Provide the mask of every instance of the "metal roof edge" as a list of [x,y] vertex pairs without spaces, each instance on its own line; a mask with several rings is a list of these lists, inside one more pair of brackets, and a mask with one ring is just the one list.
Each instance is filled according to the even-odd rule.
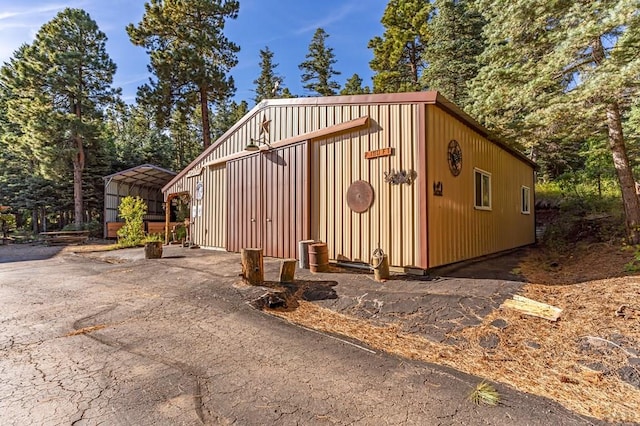
[[122,170],[112,174],[102,177],[103,180],[107,180],[116,176],[129,172],[135,171],[140,168],[145,167],[150,167],[156,170],[161,171],[165,173],[173,175],[177,175],[177,173],[173,171],[155,165],[146,163],[128,169]]
[[423,91],[419,92],[386,93],[353,95],[268,99],[263,100],[252,108],[247,114],[222,135],[208,148],[199,155],[187,166],[181,171],[166,185],[162,189],[163,193],[203,159],[220,146],[228,136],[250,119],[264,110],[270,107],[297,105],[302,106],[306,105],[311,106],[341,104],[345,105],[354,104],[377,104],[420,103],[437,105],[464,122],[490,141],[496,144],[533,167],[537,169],[537,164],[521,152],[502,141],[492,136],[486,128],[437,91]]

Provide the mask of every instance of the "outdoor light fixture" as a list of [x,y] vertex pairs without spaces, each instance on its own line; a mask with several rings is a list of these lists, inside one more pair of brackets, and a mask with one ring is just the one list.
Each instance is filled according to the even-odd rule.
[[266,139],[262,140],[258,140],[251,138],[249,143],[245,146],[245,151],[253,152],[261,150],[260,145],[263,144],[267,146],[269,151],[272,148],[268,141],[266,141]]
[[254,152],[260,150],[260,145],[263,144],[267,146],[269,151],[272,148],[268,140],[269,138],[269,128],[271,120],[269,120],[263,115],[262,121],[259,125],[259,139],[255,139],[251,138],[249,143],[245,146],[245,151]]

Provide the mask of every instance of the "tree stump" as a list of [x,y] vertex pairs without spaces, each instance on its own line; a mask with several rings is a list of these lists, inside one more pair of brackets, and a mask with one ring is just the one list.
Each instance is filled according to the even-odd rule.
[[296,266],[296,259],[283,259],[280,266],[279,282],[290,282],[294,281],[295,270]]
[[163,244],[160,240],[159,242],[149,242],[145,243],[144,251],[145,253],[145,259],[159,259],[162,257],[163,249]]
[[242,272],[242,276],[250,285],[260,285],[264,282],[263,259],[263,250],[260,248],[245,248],[241,250]]

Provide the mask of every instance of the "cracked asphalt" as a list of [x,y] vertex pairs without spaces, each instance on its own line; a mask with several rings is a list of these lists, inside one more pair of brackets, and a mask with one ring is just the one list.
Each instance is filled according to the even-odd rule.
[[[246,286],[238,281],[240,256],[221,252],[166,247],[163,260],[143,260],[142,248],[85,256],[67,254],[56,248],[32,246],[0,246],[0,424],[5,425],[346,425],[452,425],[578,425],[598,423],[575,414],[548,400],[518,392],[496,384],[504,402],[497,407],[475,406],[466,398],[480,379],[444,367],[411,361],[370,350],[355,343],[295,326],[252,308],[247,302],[265,294],[265,288]],[[276,275],[278,261],[265,259],[266,273]]]

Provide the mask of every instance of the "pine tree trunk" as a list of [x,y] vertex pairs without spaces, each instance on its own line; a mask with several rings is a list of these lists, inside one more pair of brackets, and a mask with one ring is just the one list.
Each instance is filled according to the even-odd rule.
[[211,145],[211,139],[209,117],[209,111],[207,99],[208,97],[207,89],[204,87],[200,87],[200,97],[202,120],[203,144],[203,148],[206,149]]
[[[76,153],[73,160],[73,171],[74,193],[74,220],[75,228],[79,230],[82,229],[83,220],[84,216],[83,211],[83,188],[82,175],[85,165],[85,156],[82,138],[81,135],[76,133],[75,137]],[[74,102],[74,110],[77,120],[82,122],[82,112],[80,102]]]
[[34,234],[38,234],[39,232],[39,226],[38,219],[39,221],[38,212],[38,208],[34,206],[31,212],[32,222],[32,230]]
[[74,196],[74,224],[77,229],[81,229],[83,222],[83,200],[82,181],[82,177],[85,161],[85,157],[83,147],[79,137],[76,146],[77,151],[73,163],[73,174]]
[[638,228],[640,225],[640,201],[635,189],[635,182],[628,158],[623,135],[620,110],[617,102],[612,102],[607,105],[607,121],[609,133],[609,144],[611,151],[621,190],[625,213],[628,239],[630,244],[640,244],[640,231]]

